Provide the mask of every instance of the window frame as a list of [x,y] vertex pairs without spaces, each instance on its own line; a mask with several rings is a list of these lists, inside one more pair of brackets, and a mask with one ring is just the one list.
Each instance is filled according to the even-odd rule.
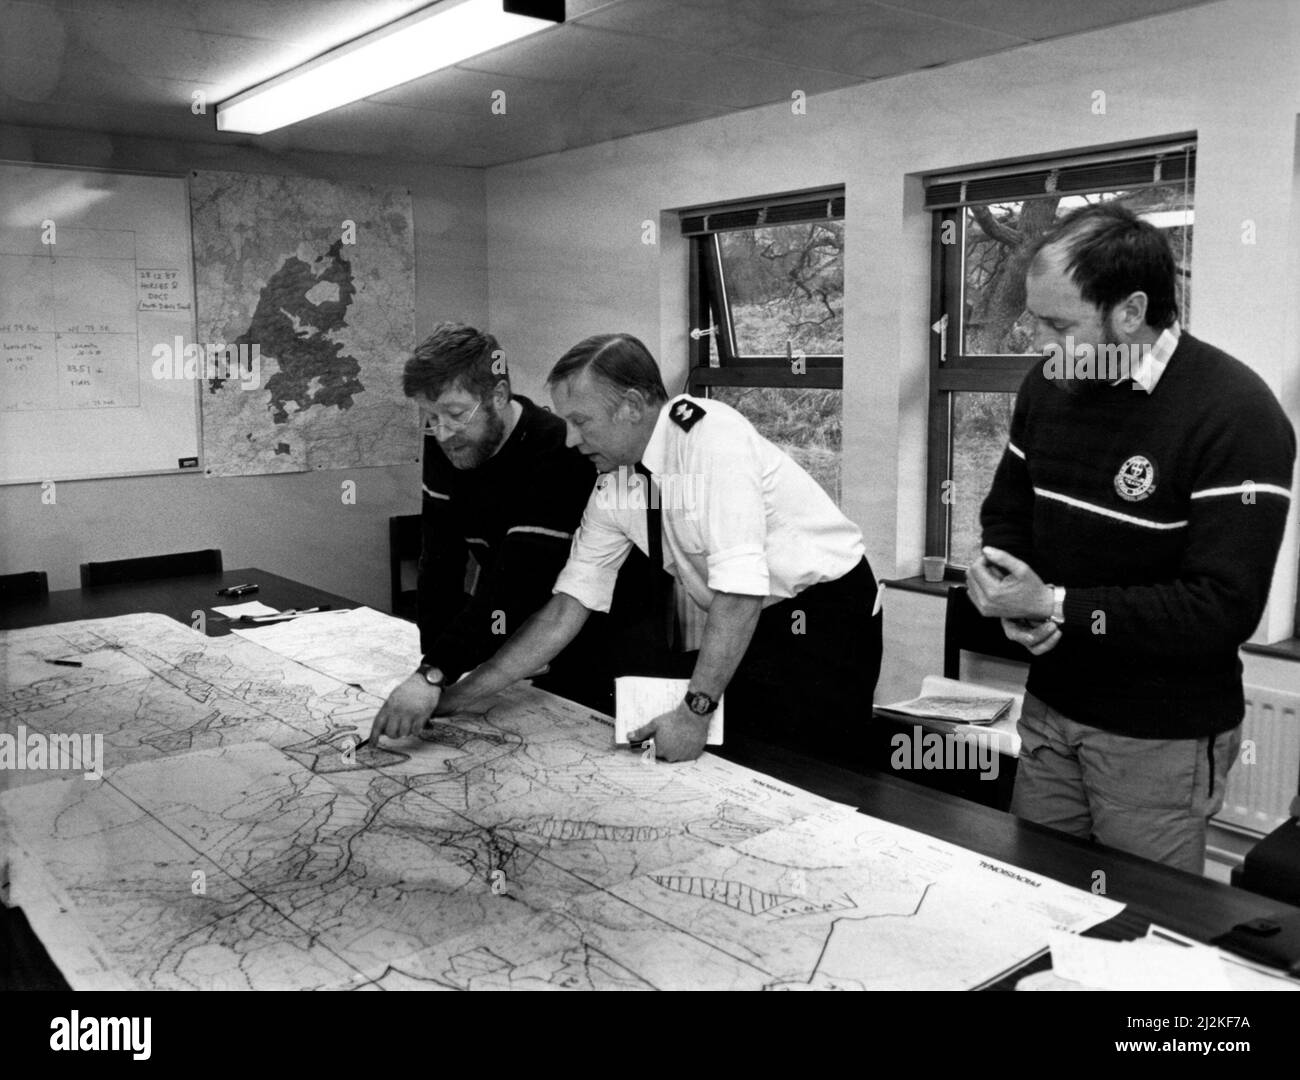
[[[947,335],[931,330],[929,337],[929,386],[927,447],[926,552],[945,555],[945,576],[954,575],[956,580],[964,580],[965,568],[954,564],[950,547],[950,503],[944,500],[944,482],[952,478],[952,432],[953,392],[1016,393],[1029,370],[1043,359],[1038,355],[956,353],[945,356],[945,346],[963,338],[961,321],[955,323],[949,312],[962,312],[964,283],[963,258],[965,247],[965,207],[956,207],[933,211],[931,247],[931,285],[930,328],[948,315]],[[955,222],[957,241],[949,245],[941,242],[946,223]]]
[[[792,356],[761,356],[737,353],[733,317],[727,296],[719,239],[722,232],[750,230],[765,227],[762,221],[689,235],[689,300],[688,371],[685,392],[695,395],[713,386],[843,389],[843,354],[804,354],[805,372],[791,372]],[[843,191],[837,193],[826,193],[825,199],[837,199],[841,207],[839,214],[766,222],[769,226],[843,220]],[[710,336],[716,341],[718,365],[710,365]],[[725,208],[717,208],[709,213],[726,213]],[[700,217],[700,211],[690,211],[691,217]]]
[[[944,555],[946,580],[965,580],[966,567],[953,564],[951,546],[951,504],[945,500],[945,484],[953,475],[953,394],[958,392],[1017,393],[1028,371],[1043,359],[1039,354],[969,354],[962,351],[964,328],[961,321],[965,289],[966,211],[970,205],[995,205],[1056,195],[1060,197],[1086,195],[1178,182],[1174,175],[1163,181],[1161,161],[1182,162],[1182,182],[1190,186],[1195,176],[1196,135],[1190,134],[1108,150],[1065,154],[1023,163],[927,177],[927,211],[931,214],[929,340],[926,457],[925,553]],[[1120,184],[1103,182],[1113,171],[1144,168],[1156,161],[1151,181],[1133,180]],[[956,228],[956,242],[943,244],[943,230],[950,221]],[[1058,190],[1058,179],[1096,176],[1096,186],[1066,179]],[[947,336],[932,329],[947,316]],[[991,192],[1004,189],[996,198]]]

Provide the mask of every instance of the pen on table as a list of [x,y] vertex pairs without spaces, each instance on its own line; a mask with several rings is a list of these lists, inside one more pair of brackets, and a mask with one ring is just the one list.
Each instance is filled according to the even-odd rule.
[[254,583],[245,583],[217,590],[217,595],[225,595],[233,598],[259,591],[260,587]]
[[45,662],[50,664],[62,666],[75,667],[81,667],[84,665],[80,661],[61,659],[45,659]]
[[[314,613],[329,612],[335,610],[329,605],[320,605],[322,606],[300,609],[288,609],[279,612],[262,615],[245,615],[240,617],[240,621],[252,623],[269,622],[296,617],[302,615]],[[343,611],[348,609],[337,609]]]

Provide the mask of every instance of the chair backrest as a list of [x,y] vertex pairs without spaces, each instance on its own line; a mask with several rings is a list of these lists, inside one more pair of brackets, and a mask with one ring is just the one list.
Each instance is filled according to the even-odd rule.
[[221,573],[223,568],[220,549],[206,549],[198,551],[176,553],[112,561],[84,563],[80,565],[81,583],[83,588],[206,573]]
[[47,575],[45,571],[31,571],[4,575],[0,575],[0,606],[16,603],[44,596],[49,592]]
[[943,674],[946,678],[960,679],[961,650],[1026,664],[1031,657],[1024,647],[1006,638],[999,619],[982,616],[970,601],[965,585],[953,585],[947,592],[945,618]]
[[389,517],[389,537],[391,610],[394,615],[414,620],[418,613],[418,588],[404,588],[403,571],[417,565],[422,551],[422,519],[420,514],[393,516]]

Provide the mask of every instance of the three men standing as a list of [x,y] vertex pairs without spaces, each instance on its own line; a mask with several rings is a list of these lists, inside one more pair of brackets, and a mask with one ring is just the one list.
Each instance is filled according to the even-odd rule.
[[[1221,807],[1244,710],[1239,649],[1261,618],[1288,511],[1296,444],[1292,426],[1264,382],[1248,367],[1179,327],[1172,253],[1160,232],[1114,201],[1080,208],[1040,239],[1028,264],[1027,304],[1046,364],[1029,372],[1018,394],[1009,440],[982,512],[985,549],[968,573],[970,599],[1033,655],[1020,729],[1022,748],[1012,810],[1022,817],[1200,873],[1208,818]],[[375,721],[374,734],[410,735],[433,713],[453,713],[552,663],[576,686],[597,670],[572,643],[593,613],[609,611],[619,569],[635,547],[651,560],[648,623],[667,651],[673,632],[668,573],[708,616],[684,701],[632,736],[654,739],[661,758],[686,761],[702,753],[711,712],[727,692],[730,737],[755,737],[832,757],[853,756],[881,663],[881,622],[860,533],[807,474],[726,404],[666,393],[657,365],[641,341],[624,333],[591,337],[570,349],[549,375],[557,417],[511,395],[508,379],[486,367],[496,342],[467,328],[443,326],[407,366],[406,392],[421,402],[438,443],[426,452],[421,631],[426,663],[394,692]],[[468,549],[488,578],[467,602],[460,579]],[[513,635],[506,644],[489,624],[502,617]],[[1104,362],[1075,367],[1079,351]]]

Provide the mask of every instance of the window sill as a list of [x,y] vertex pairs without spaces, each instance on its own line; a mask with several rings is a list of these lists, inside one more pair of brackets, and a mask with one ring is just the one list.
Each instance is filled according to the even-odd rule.
[[[882,584],[891,589],[944,597],[953,585],[964,584],[964,573],[949,569],[943,582],[928,582],[921,575],[905,578],[884,580]],[[1244,643],[1241,647],[1242,652],[1288,661],[1300,662],[1300,637],[1292,637],[1268,644]]]
[[1241,651],[1248,653],[1272,657],[1278,659],[1294,661],[1300,661],[1300,638],[1293,637],[1269,644],[1244,643],[1241,647]]
[[887,579],[882,582],[889,589],[893,589],[920,593],[943,597],[953,585],[964,583],[964,576],[959,576],[953,571],[949,571],[943,581],[935,582],[926,581],[921,575],[899,579]]

